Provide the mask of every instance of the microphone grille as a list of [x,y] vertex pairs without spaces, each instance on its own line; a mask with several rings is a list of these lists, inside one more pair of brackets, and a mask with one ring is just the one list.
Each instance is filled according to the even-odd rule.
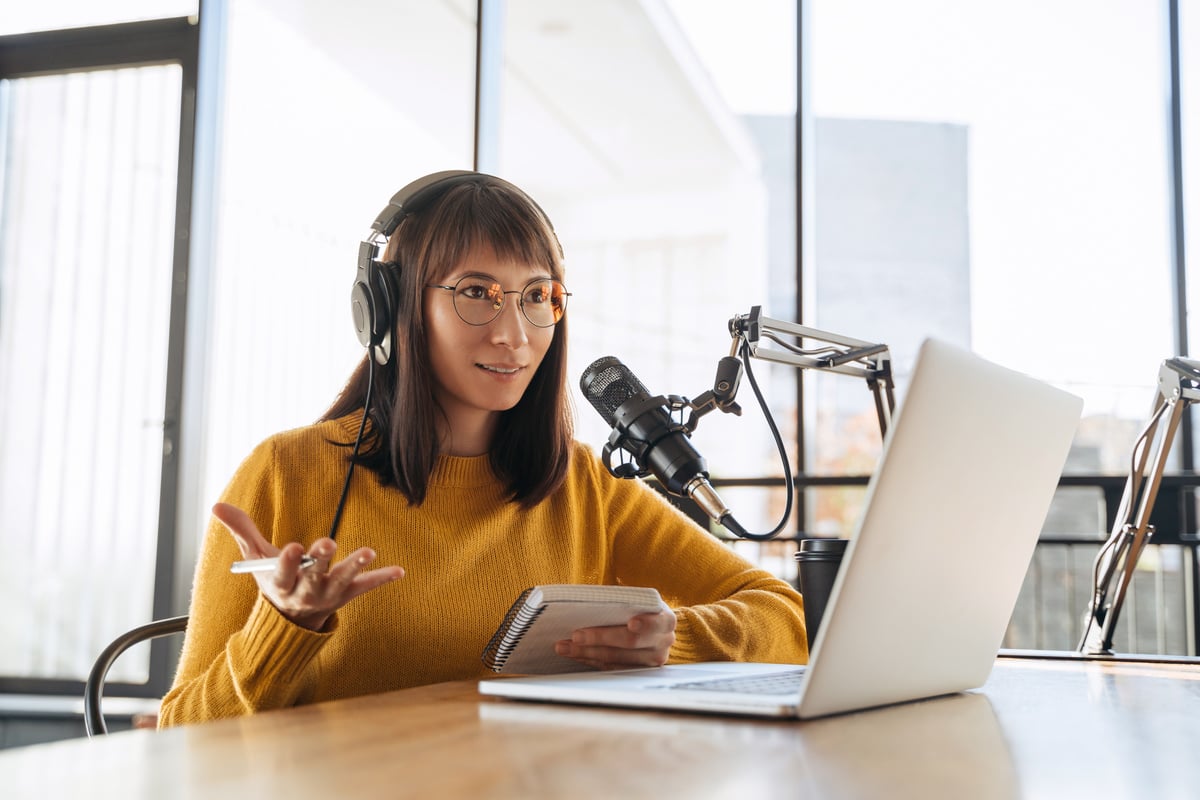
[[616,410],[633,396],[649,397],[649,392],[640,381],[626,366],[613,356],[605,356],[595,361],[586,369],[581,377],[580,386],[582,392],[608,425],[614,425]]

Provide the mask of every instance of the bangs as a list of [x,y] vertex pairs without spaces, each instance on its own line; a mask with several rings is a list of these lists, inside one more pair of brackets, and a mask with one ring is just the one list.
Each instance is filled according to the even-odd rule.
[[424,260],[428,264],[430,276],[437,281],[443,279],[473,251],[482,246],[489,246],[499,258],[547,268],[551,277],[562,279],[561,257],[556,236],[541,211],[524,198],[496,185],[467,184],[453,189],[438,203],[440,222],[437,231],[431,231]]

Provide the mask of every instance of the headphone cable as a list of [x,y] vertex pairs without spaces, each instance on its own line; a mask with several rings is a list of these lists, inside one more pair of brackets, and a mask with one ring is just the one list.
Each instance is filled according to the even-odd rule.
[[340,498],[335,513],[329,535],[329,539],[335,539],[339,526],[351,481],[355,468],[372,400],[375,359],[369,352],[367,359],[368,367],[368,379],[363,411],[359,427],[350,458],[350,464],[346,474]]

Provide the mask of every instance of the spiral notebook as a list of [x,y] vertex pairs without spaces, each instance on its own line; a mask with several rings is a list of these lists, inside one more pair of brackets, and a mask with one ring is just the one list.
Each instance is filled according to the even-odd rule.
[[572,659],[557,655],[553,648],[557,641],[568,638],[579,628],[625,624],[633,616],[668,609],[655,588],[610,585],[550,584],[527,588],[512,605],[482,654],[484,664],[497,673],[546,674],[584,671],[592,668]]

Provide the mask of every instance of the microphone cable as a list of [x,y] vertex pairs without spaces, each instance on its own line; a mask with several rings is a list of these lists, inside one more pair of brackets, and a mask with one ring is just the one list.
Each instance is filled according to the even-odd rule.
[[[757,534],[747,532],[738,525],[731,527],[739,538],[755,541],[764,541],[772,539],[788,524],[793,506],[794,489],[791,469],[785,446],[780,433],[758,384],[751,365],[751,357],[749,343],[743,338],[740,349],[740,353],[750,385],[762,410],[779,452],[785,480],[785,508],[779,523],[774,529],[766,533]],[[730,521],[734,521],[730,515]]]

